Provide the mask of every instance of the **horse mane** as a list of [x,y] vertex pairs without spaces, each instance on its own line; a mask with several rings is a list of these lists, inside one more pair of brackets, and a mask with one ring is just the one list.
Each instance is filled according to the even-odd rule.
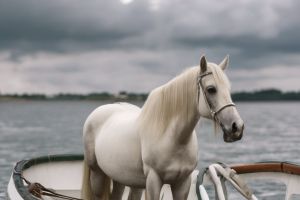
[[188,120],[188,121],[193,119],[196,111],[197,111],[198,101],[197,77],[198,77],[200,68],[199,67],[193,67],[186,70],[181,74],[174,78],[166,84],[159,87],[153,90],[149,95],[142,109],[139,117],[139,121],[143,129],[147,128],[147,130],[155,133],[160,134],[164,133],[169,124],[173,118],[178,117],[183,120]]

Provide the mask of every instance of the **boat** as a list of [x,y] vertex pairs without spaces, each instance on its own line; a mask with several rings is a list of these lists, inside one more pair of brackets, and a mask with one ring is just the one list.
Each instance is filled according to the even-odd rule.
[[[223,200],[228,200],[228,194],[227,185],[230,184],[237,192],[241,194],[241,198],[253,200],[257,199],[256,195],[248,185],[248,180],[274,180],[282,183],[286,185],[285,200],[289,200],[295,196],[300,197],[300,165],[288,162],[261,162],[257,163],[228,165],[220,163],[213,163],[200,172],[196,170],[192,173],[191,188],[188,196],[188,200],[211,200],[214,193],[214,199]],[[20,161],[15,165],[7,187],[7,198],[11,200],[32,200],[43,199],[48,200],[57,199],[63,199],[76,200],[80,199],[81,190],[83,159],[83,155],[49,155]],[[172,194],[169,186],[165,185],[161,192],[161,199],[168,200],[172,200]],[[126,186],[122,200],[127,199],[129,190]]]
[[[83,155],[49,155],[46,156],[20,161],[15,165],[7,187],[7,198],[10,200],[32,200],[43,199],[47,200],[58,199],[66,199],[75,200],[80,199],[83,168]],[[192,186],[189,195],[189,200],[197,199],[196,188],[198,170],[192,173]],[[171,191],[169,186],[165,185],[162,190],[161,195],[161,199],[166,199],[164,200],[172,199]],[[126,200],[129,194],[129,189],[126,186],[122,200]]]

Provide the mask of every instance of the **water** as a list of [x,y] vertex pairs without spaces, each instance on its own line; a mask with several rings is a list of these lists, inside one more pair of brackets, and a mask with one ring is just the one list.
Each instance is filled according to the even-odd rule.
[[[0,199],[4,199],[7,184],[12,170],[13,164],[20,160],[48,154],[78,153],[82,153],[83,149],[81,139],[82,126],[89,113],[94,109],[105,102],[53,102],[37,102],[23,101],[21,102],[0,102]],[[243,119],[244,119],[246,127],[242,141],[235,143],[228,144],[223,142],[221,135],[214,135],[213,130],[212,123],[206,120],[201,120],[197,128],[199,144],[199,168],[204,167],[211,163],[218,161],[224,162],[229,164],[233,163],[254,162],[268,160],[290,161],[300,163],[300,149],[299,145],[300,141],[300,103],[238,103],[237,106]],[[262,185],[255,191],[259,193],[268,188],[274,188],[268,192],[268,196],[261,195],[262,199],[282,199],[283,192],[278,192],[277,184],[267,184],[267,186]],[[231,198],[237,200],[242,198],[233,196]]]

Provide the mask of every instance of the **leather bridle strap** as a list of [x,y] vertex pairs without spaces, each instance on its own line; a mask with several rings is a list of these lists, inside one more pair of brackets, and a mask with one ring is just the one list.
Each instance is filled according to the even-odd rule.
[[202,88],[204,99],[210,111],[212,118],[220,124],[220,122],[217,116],[221,111],[228,107],[234,106],[236,105],[232,102],[228,103],[216,110],[213,110],[212,107],[211,103],[208,100],[208,98],[204,89],[203,82],[202,84],[202,79],[206,76],[214,74],[211,72],[207,72],[203,74],[200,74],[198,77],[198,102],[199,104],[200,92]]
[[214,116],[215,116],[223,110],[228,107],[235,106],[235,104],[233,103],[229,103],[225,105],[220,108],[216,111],[215,112],[211,111],[211,112],[214,118]]

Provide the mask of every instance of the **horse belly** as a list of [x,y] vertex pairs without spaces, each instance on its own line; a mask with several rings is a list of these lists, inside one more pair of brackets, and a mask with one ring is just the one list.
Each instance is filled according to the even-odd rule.
[[135,120],[138,114],[119,113],[121,114],[116,114],[109,119],[99,132],[96,138],[95,149],[96,156],[98,164],[105,174],[107,174],[110,178],[123,184],[138,187],[144,187],[146,179],[143,170],[141,155],[140,139],[135,127]]

